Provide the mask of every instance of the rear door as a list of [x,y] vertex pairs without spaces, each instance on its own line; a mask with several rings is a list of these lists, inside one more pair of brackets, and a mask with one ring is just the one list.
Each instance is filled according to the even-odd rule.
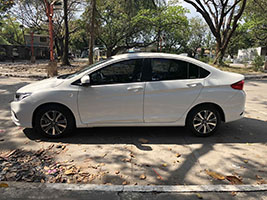
[[174,122],[180,119],[187,110],[193,103],[197,97],[198,97],[203,86],[203,77],[208,75],[208,71],[204,76],[200,74],[203,73],[203,69],[190,63],[178,60],[156,58],[150,60],[150,67],[147,67],[146,72],[146,76],[148,79],[145,89],[144,102],[144,120],[146,123],[165,122]]

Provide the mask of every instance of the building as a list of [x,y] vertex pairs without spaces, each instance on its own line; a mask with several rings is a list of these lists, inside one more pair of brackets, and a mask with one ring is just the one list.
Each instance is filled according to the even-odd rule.
[[265,57],[265,60],[267,60],[267,47],[259,47],[255,48],[251,48],[238,50],[238,54],[237,59],[238,61],[242,61],[245,62],[255,60],[253,59],[257,56],[261,56]]

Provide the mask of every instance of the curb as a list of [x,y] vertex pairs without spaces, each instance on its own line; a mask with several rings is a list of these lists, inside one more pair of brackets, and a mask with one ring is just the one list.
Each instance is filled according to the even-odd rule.
[[25,190],[30,189],[36,189],[45,188],[49,190],[72,191],[85,191],[108,192],[133,192],[148,193],[152,192],[163,193],[187,193],[210,192],[260,192],[267,191],[267,184],[257,185],[165,185],[151,186],[121,185],[107,185],[85,184],[75,184],[53,183],[33,183],[11,182],[6,182],[9,186],[3,189],[8,190],[8,188],[25,189]]
[[0,77],[8,77],[23,78],[31,78],[38,79],[42,79],[49,78],[47,76],[37,75],[25,75],[11,74],[1,74],[0,72]]
[[245,76],[245,80],[249,80],[262,79],[267,78],[267,74],[265,75],[243,75]]

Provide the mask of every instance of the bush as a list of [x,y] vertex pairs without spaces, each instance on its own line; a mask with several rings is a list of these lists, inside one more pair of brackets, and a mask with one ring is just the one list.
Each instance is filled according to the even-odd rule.
[[210,58],[208,57],[199,57],[199,60],[206,63],[210,63]]
[[254,68],[255,71],[258,71],[264,69],[262,67],[264,64],[264,60],[262,56],[256,56],[253,61],[252,64]]

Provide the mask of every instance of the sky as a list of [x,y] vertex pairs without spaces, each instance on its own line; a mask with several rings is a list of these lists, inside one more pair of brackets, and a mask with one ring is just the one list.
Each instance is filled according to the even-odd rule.
[[189,10],[190,13],[187,14],[187,17],[191,17],[189,18],[194,17],[200,17],[200,14],[196,12],[196,9],[188,3],[187,3],[183,1],[181,1],[181,5]]

